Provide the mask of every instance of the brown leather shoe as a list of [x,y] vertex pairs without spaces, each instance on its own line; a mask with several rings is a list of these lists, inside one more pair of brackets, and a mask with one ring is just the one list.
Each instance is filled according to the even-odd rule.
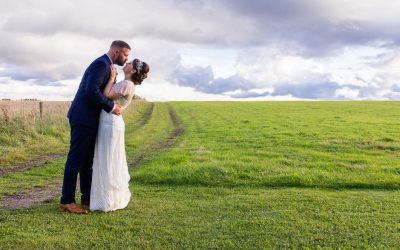
[[81,201],[81,206],[85,206],[90,207],[90,201]]
[[60,204],[60,210],[67,212],[79,214],[86,214],[89,212],[85,209],[81,208],[74,203],[69,203],[71,204]]

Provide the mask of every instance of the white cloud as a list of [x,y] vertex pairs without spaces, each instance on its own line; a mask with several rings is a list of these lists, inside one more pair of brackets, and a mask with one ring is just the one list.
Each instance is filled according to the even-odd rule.
[[[215,1],[201,0],[132,1],[120,0],[113,1],[41,0],[10,1],[0,0],[0,35],[3,41],[0,50],[0,83],[2,96],[14,98],[38,96],[42,98],[73,98],[83,72],[92,60],[106,52],[112,40],[125,39],[133,48],[130,59],[138,57],[149,63],[151,68],[148,80],[138,89],[151,100],[172,100],[192,98],[196,100],[213,99],[277,98],[334,99],[400,99],[396,87],[400,82],[400,70],[399,48],[400,40],[399,20],[400,3],[394,0],[336,1],[302,0],[296,1],[287,0],[277,1],[254,0],[250,1],[228,0]],[[186,82],[175,81],[178,77]]]
[[335,92],[335,97],[339,99],[358,99],[359,93],[360,91],[357,89],[352,89],[348,87],[344,87],[344,88],[337,89]]
[[0,99],[19,99],[32,98],[42,100],[72,100],[74,96],[77,89],[77,79],[73,80],[66,80],[58,82],[56,85],[44,85],[38,86],[35,82],[30,80],[26,81],[19,81],[0,77]]
[[168,83],[145,82],[140,86],[136,86],[136,93],[137,95],[145,98],[150,101],[191,101],[195,100],[202,101],[215,100],[219,100],[224,101],[231,100],[233,99],[228,96],[216,94],[208,94],[199,92],[194,89],[190,87],[181,87],[174,84]]
[[334,20],[347,20],[360,21],[381,23],[400,23],[398,16],[398,11],[400,8],[400,2],[395,0],[379,0],[381,1],[372,0],[354,1],[350,2],[345,0],[338,0],[334,1],[324,1],[324,3],[319,5],[325,10],[323,13]]

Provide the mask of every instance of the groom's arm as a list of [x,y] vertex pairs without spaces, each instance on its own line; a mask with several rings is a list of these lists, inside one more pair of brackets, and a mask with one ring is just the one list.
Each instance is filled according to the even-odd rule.
[[114,108],[114,102],[105,97],[100,89],[101,84],[102,85],[108,71],[108,67],[105,63],[101,61],[97,61],[92,64],[86,81],[86,86],[85,91],[88,98],[94,103],[99,106],[107,112],[111,112]]

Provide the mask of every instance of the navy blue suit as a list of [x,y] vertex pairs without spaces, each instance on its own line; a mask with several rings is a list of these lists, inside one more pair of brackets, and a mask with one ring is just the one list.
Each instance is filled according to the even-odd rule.
[[65,166],[61,202],[63,204],[67,204],[75,202],[75,194],[78,172],[80,176],[80,187],[82,195],[81,200],[90,201],[90,193],[92,174],[92,168],[95,144],[97,133],[100,112],[103,108],[107,112],[111,112],[114,106],[113,102],[105,97],[102,92],[109,79],[111,71],[110,66],[112,63],[107,55],[105,54],[98,58],[89,65],[84,74],[75,97],[68,112],[68,116],[71,129],[71,135],[70,148]]

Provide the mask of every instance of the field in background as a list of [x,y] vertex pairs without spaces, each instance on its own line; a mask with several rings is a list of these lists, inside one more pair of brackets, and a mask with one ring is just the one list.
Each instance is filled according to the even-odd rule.
[[[397,248],[400,244],[400,219],[398,215],[400,204],[400,102],[183,102],[159,103],[137,102],[125,113],[126,133],[126,148],[130,169],[132,199],[127,209],[109,213],[90,213],[87,217],[57,212],[58,194],[50,203],[29,209],[0,209],[0,245],[6,248],[37,248],[162,249],[220,248],[225,249],[324,248]],[[0,206],[7,196],[29,192],[35,187],[45,187],[61,180],[65,157],[22,172],[12,172],[0,177]],[[68,145],[69,126],[57,126],[58,136],[50,130],[33,130],[35,135],[28,133],[20,135],[21,147],[16,152],[32,150],[29,146],[46,144],[55,139],[65,153]],[[0,132],[1,138],[10,136],[11,127]],[[54,147],[40,146],[44,155]],[[12,166],[15,157],[8,160]],[[33,140],[38,134],[43,137]]]
[[69,127],[66,115],[71,102],[51,101],[0,101],[0,174],[14,165],[22,164],[27,161],[40,159],[44,157],[48,157],[53,158],[66,152],[69,140]]
[[71,104],[71,101],[6,101],[2,100],[0,103],[0,119],[4,121],[4,120],[8,120],[17,117],[24,117],[27,119],[34,119],[45,116],[51,116],[66,115],[68,109]]
[[152,184],[223,186],[290,187],[357,188],[392,189],[400,189],[400,102],[250,102],[246,103],[234,102],[180,102],[172,104],[185,125],[187,132],[181,145],[155,159],[148,165],[135,172],[133,178],[137,181]]

